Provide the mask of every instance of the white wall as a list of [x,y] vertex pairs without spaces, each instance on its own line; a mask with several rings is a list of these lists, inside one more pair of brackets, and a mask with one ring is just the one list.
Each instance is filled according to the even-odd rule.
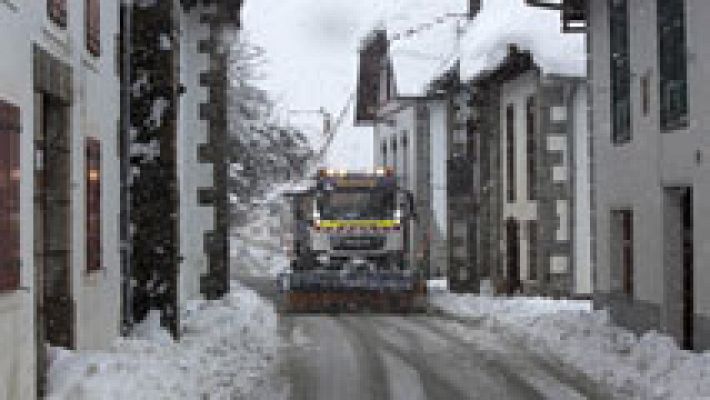
[[[527,221],[538,219],[537,201],[528,201],[527,148],[527,130],[526,107],[528,97],[537,93],[539,82],[537,72],[530,71],[513,80],[504,83],[501,90],[500,119],[501,132],[500,139],[500,150],[503,210],[503,219],[514,218],[520,222],[520,249],[519,253],[520,271],[520,276],[523,281],[529,279],[529,238]],[[507,124],[507,108],[511,103],[514,107],[515,161],[515,202],[508,202],[507,191],[510,184],[508,179]]]
[[[383,165],[382,152],[382,142],[386,139],[388,150],[388,166],[395,167],[398,177],[407,177],[398,183],[412,192],[416,197],[417,189],[417,151],[418,147],[417,136],[417,123],[416,102],[412,101],[408,104],[401,102],[393,102],[383,109],[382,113],[392,120],[394,124],[376,123],[374,130],[375,167]],[[418,235],[418,225],[415,221],[411,221],[408,238],[412,250],[409,261],[414,265],[416,254],[414,253],[422,247],[422,243],[416,243]],[[393,156],[391,144],[393,136],[397,138],[398,143],[396,156],[397,166],[393,165]],[[402,145],[402,134],[406,134],[408,143],[406,150]],[[405,157],[407,158],[406,169],[405,168]]]
[[209,70],[209,55],[198,53],[198,42],[209,38],[209,26],[199,23],[200,14],[208,10],[202,6],[196,6],[188,13],[181,13],[180,81],[186,87],[186,93],[180,97],[179,112],[179,122],[177,130],[178,176],[180,196],[180,251],[184,259],[180,265],[179,290],[179,300],[181,304],[188,300],[200,298],[200,276],[207,272],[208,260],[204,250],[204,233],[214,227],[214,215],[212,207],[198,205],[198,187],[213,187],[212,163],[198,163],[197,154],[198,145],[208,141],[207,135],[208,123],[199,118],[199,105],[208,101],[208,89],[200,86],[199,78],[200,72]]
[[448,272],[448,255],[447,234],[448,230],[447,181],[447,170],[448,148],[449,116],[448,101],[429,101],[430,123],[430,151],[432,195],[432,201],[431,205],[433,216],[431,223],[432,236],[431,241],[431,270],[435,272],[439,270],[445,277]]
[[585,84],[579,84],[573,99],[574,121],[574,166],[573,170],[574,176],[574,223],[573,227],[574,247],[574,273],[573,292],[578,295],[588,295],[592,293],[591,227],[590,178],[589,138],[587,104],[587,88]]
[[[83,1],[69,1],[69,24],[67,29],[60,29],[47,19],[46,1],[28,2],[16,0],[5,0],[0,3],[0,53],[5,55],[0,63],[0,98],[19,106],[22,114],[21,151],[21,248],[22,266],[20,291],[0,294],[0,342],[3,348],[0,360],[0,400],[35,398],[36,360],[35,350],[34,305],[33,204],[34,186],[33,165],[35,120],[33,79],[32,43],[36,43],[73,68],[74,100],[71,110],[71,130],[72,236],[71,273],[76,313],[76,344],[78,348],[103,348],[119,334],[120,271],[118,242],[119,180],[117,138],[119,103],[119,84],[114,57],[115,34],[118,28],[118,2],[106,0],[101,2],[102,55],[96,60],[85,50]],[[86,274],[85,255],[85,199],[84,146],[86,136],[94,136],[100,139],[102,146],[102,271]]]
[[[710,100],[710,50],[706,43],[709,32],[707,21],[710,16],[710,4],[705,0],[687,0],[685,13],[687,22],[688,74],[690,125],[685,129],[664,133],[660,133],[656,8],[655,3],[642,0],[631,0],[631,63],[632,141],[621,146],[611,144],[608,15],[606,2],[592,2],[590,17],[592,68],[591,94],[596,212],[596,290],[607,292],[611,290],[610,247],[608,234],[610,230],[609,213],[613,207],[633,207],[634,216],[634,300],[660,306],[664,301],[664,281],[681,279],[677,276],[664,276],[663,259],[664,228],[663,223],[663,186],[692,185],[694,193],[695,289],[695,311],[699,314],[710,318],[710,291],[702,289],[710,287],[710,218],[710,167],[710,138],[706,127],[710,126],[710,113],[706,112]],[[646,74],[651,77],[650,94],[650,114],[643,115],[640,103],[640,78]]]
[[[35,398],[35,369],[34,302],[33,228],[31,223],[22,224],[20,241],[22,261],[21,278],[21,286],[31,290],[6,293],[0,293],[0,343],[2,343],[2,357],[0,357],[0,400]],[[32,84],[31,51],[29,40],[31,29],[29,7],[19,6],[23,2],[0,3],[0,23],[3,33],[0,37],[0,53],[14,57],[4,57],[0,65],[0,98],[21,107],[22,128],[21,139],[21,188],[20,217],[22,221],[32,221],[33,205],[33,175],[32,171],[33,139]]]
[[[71,51],[65,53],[65,59],[72,64],[74,75],[74,102],[72,110],[72,184],[74,191],[72,198],[73,227],[72,254],[73,286],[76,305],[76,346],[80,349],[97,349],[106,347],[118,336],[120,327],[120,266],[119,243],[120,177],[118,150],[118,125],[120,109],[120,85],[115,57],[115,36],[119,30],[119,7],[117,2],[103,0],[101,4],[101,55],[96,59],[85,50],[84,28],[84,2],[69,2],[69,21]],[[102,270],[88,274],[86,270],[86,221],[85,145],[87,137],[96,137],[101,141],[102,203]],[[46,12],[43,3],[38,12]],[[50,40],[46,40],[45,45],[49,46]]]

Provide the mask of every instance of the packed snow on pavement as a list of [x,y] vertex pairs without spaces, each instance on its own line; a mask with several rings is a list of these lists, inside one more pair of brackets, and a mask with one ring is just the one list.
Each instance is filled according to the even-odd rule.
[[282,230],[282,213],[284,205],[282,193],[292,191],[305,190],[310,183],[307,179],[274,184],[261,199],[256,200],[248,206],[250,218],[247,222],[232,229],[230,240],[230,250],[233,264],[231,268],[239,274],[261,277],[274,277],[288,269],[289,263],[283,246],[283,238],[286,233]]
[[432,296],[431,303],[446,313],[479,323],[481,327],[522,345],[533,354],[567,368],[575,370],[602,387],[608,388],[615,397],[627,399],[710,399],[710,352],[698,353],[680,350],[673,340],[656,332],[649,332],[639,337],[633,333],[612,324],[607,311],[593,310],[590,301],[560,300],[521,297],[515,298],[504,298],[485,295],[465,295],[446,292]]
[[253,220],[243,226],[233,229],[230,239],[230,250],[232,258],[232,268],[236,273],[264,277],[274,277],[285,270],[289,264],[286,255],[281,246],[281,237],[280,214],[272,212],[267,209],[254,209],[251,213],[255,216]]
[[281,345],[277,332],[277,319],[272,306],[265,302],[254,293],[233,282],[232,292],[219,301],[190,301],[184,311],[181,340],[175,343],[168,333],[160,328],[157,313],[153,313],[135,329],[131,337],[118,339],[110,349],[104,352],[52,350],[49,377],[49,400],[172,399],[288,399],[288,388],[278,378],[277,353]]

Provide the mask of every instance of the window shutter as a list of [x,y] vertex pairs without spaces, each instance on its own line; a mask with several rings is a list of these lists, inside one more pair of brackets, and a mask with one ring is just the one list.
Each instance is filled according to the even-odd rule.
[[101,148],[99,140],[92,138],[87,138],[86,146],[86,221],[87,271],[92,272],[101,269],[101,165]]
[[0,99],[0,291],[16,290],[19,286],[20,280],[20,154],[20,109]]
[[58,25],[63,28],[67,26],[67,0],[48,0],[47,3],[48,15],[51,20]]
[[99,56],[101,52],[101,45],[100,36],[101,32],[100,27],[100,0],[86,0],[85,14],[86,20],[86,46],[89,53],[95,56]]

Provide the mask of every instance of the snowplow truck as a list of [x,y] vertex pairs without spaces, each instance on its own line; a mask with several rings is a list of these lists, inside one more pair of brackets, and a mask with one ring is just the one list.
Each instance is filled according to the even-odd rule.
[[414,217],[412,194],[397,187],[397,181],[390,169],[379,169],[370,173],[320,170],[310,184],[300,190],[287,193],[283,225],[287,234],[284,243],[290,263],[290,270],[278,277],[280,292],[280,309],[285,312],[411,312],[424,310],[426,285],[421,274],[410,267],[406,238],[408,222]]

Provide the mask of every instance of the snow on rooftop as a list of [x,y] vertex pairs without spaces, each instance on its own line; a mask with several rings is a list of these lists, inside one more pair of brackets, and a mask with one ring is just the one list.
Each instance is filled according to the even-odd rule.
[[[531,51],[536,64],[547,74],[581,77],[586,76],[586,55],[585,38],[583,34],[562,33],[560,11],[531,7],[525,4],[525,0],[483,0],[481,11],[472,22],[464,21],[466,29],[461,41],[461,52],[457,55],[456,38],[456,18],[444,18],[444,22],[430,24],[451,13],[461,14],[466,12],[468,2],[464,0],[400,0],[393,7],[397,10],[387,15],[385,23],[390,40],[400,33],[401,38],[390,42],[390,54],[394,69],[398,96],[422,96],[429,83],[440,76],[453,65],[460,54],[462,79],[468,80],[497,67],[507,55],[509,44],[515,44],[522,50]],[[411,28],[423,28],[419,32],[411,35],[401,35]]]
[[515,44],[522,50],[530,51],[536,64],[547,74],[581,77],[586,76],[586,52],[585,35],[576,33],[562,33],[562,29],[559,11],[531,7],[525,4],[525,0],[484,0],[479,14],[470,24],[462,42],[461,77],[465,80],[473,78],[482,73],[497,67],[507,54],[508,44]]

